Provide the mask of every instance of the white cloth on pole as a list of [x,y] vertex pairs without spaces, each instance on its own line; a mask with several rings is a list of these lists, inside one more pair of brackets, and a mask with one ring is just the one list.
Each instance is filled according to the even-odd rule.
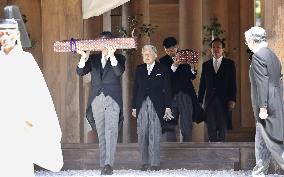
[[82,7],[83,19],[87,19],[93,17],[93,16],[97,16],[101,15],[106,12],[119,6],[131,0],[82,0]]

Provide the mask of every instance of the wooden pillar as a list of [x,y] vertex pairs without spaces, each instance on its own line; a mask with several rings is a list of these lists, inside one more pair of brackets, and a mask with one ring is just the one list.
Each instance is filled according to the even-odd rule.
[[[180,49],[184,49],[188,48],[196,50],[200,52],[201,54],[202,48],[202,1],[198,0],[180,0],[179,3],[179,41]],[[194,124],[193,131],[193,141],[197,142],[204,141],[204,123],[199,123],[201,124]],[[197,77],[193,82],[195,88],[198,88],[200,79],[200,72],[199,72]],[[198,70],[201,71],[202,64],[202,60],[201,60],[198,66]]]
[[[137,15],[140,20],[138,26],[140,26],[143,24],[150,24],[150,0],[131,0],[130,3],[130,14],[133,15]],[[141,54],[141,48],[146,44],[150,44],[150,37],[146,36],[141,37],[143,38],[138,38],[138,48],[137,48],[135,56],[137,58],[134,60],[138,61],[136,63],[137,65],[143,63],[142,57]],[[139,32],[139,29],[135,29],[138,30]],[[140,16],[141,15],[143,16]]]
[[[150,22],[150,0],[140,0],[140,4],[138,5],[142,6],[140,8],[140,12],[142,15],[142,23],[145,24],[149,24]],[[146,36],[145,35],[142,39],[141,43],[142,45],[140,46],[144,46],[145,44],[149,44],[150,42],[150,37]]]
[[63,143],[77,143],[81,142],[81,124],[83,123],[80,116],[80,109],[79,78],[76,72],[76,68],[79,56],[69,53],[55,53],[53,50],[53,43],[58,40],[64,40],[72,38],[83,38],[83,26],[81,0],[41,0],[42,20],[42,42],[43,66],[43,72],[51,93],[60,122],[63,135],[62,140]]
[[240,34],[239,38],[240,58],[238,62],[239,62],[240,71],[239,72],[240,76],[239,85],[238,89],[240,89],[240,93],[238,97],[240,97],[240,108],[241,112],[240,127],[249,128],[254,129],[255,124],[255,120],[253,116],[252,108],[251,103],[250,82],[248,78],[249,74],[249,69],[250,61],[248,60],[247,47],[245,44],[244,32],[254,25],[254,10],[255,4],[254,0],[240,0],[240,23],[239,28]]
[[[122,85],[123,105],[123,117],[124,115],[123,129],[122,142],[125,143],[130,143],[131,139],[130,123],[131,119],[130,108],[131,110],[131,98],[132,92],[130,88],[132,80],[130,70],[130,64],[131,60],[129,56],[125,52],[123,53],[126,58],[125,66],[125,70],[123,75],[122,78]],[[127,4],[122,5],[122,27],[124,27],[124,29],[128,29],[128,25],[129,7],[129,3],[125,3]]]
[[274,1],[268,0],[263,0],[264,4],[264,27],[267,31],[269,47],[274,51],[281,61],[282,67],[282,72],[283,74],[284,60],[284,42],[283,44],[284,38],[284,21],[283,17],[284,11],[284,1],[282,0],[272,0]]

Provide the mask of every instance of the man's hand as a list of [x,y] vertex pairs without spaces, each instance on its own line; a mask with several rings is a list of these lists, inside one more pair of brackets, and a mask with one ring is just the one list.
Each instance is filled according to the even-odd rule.
[[199,105],[202,106],[200,107],[204,109],[204,104],[201,102],[199,102]]
[[174,60],[173,66],[178,67],[182,62],[179,57],[179,55],[176,55],[176,57],[173,57],[173,62]]
[[136,109],[132,109],[132,116],[135,117],[136,117]]
[[189,66],[190,64],[191,69],[197,70],[197,63],[194,63],[188,62]]
[[259,117],[262,119],[267,119],[268,115],[267,110],[267,108],[260,108]]
[[166,120],[164,121],[168,121],[174,118],[172,115],[171,109],[170,108],[166,108],[165,113],[163,118]]
[[112,58],[110,57],[114,57],[114,54],[116,50],[116,47],[112,46],[108,46],[110,47],[106,47],[108,51],[108,55],[107,53],[108,57]]
[[228,103],[228,107],[229,111],[232,111],[234,109],[235,105],[235,101],[229,101]]
[[84,60],[85,63],[88,59],[90,54],[90,51],[88,51],[84,52],[83,50],[79,49],[77,49],[76,52],[81,55],[81,57],[80,61],[83,60]]

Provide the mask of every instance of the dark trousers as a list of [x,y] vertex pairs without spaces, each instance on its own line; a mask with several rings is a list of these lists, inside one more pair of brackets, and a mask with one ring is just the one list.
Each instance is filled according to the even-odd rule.
[[[189,95],[182,92],[180,92],[174,96],[172,103],[172,113],[175,118],[175,122],[178,123],[179,120],[180,124],[180,128],[183,140],[183,142],[191,142],[192,140],[192,125],[193,127],[192,120],[193,108],[192,104],[192,100],[190,96]],[[176,142],[176,134],[175,130],[171,131],[166,132],[166,138],[168,142]]]
[[221,101],[220,101],[218,97],[214,97],[211,102],[206,108],[207,127],[208,137],[210,142],[224,142],[225,140],[227,129],[227,109],[227,105],[223,105]]

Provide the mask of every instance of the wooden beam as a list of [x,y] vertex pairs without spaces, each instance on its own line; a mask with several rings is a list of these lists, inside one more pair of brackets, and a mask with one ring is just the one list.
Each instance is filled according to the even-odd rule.
[[150,0],[150,4],[179,4],[179,0]]

